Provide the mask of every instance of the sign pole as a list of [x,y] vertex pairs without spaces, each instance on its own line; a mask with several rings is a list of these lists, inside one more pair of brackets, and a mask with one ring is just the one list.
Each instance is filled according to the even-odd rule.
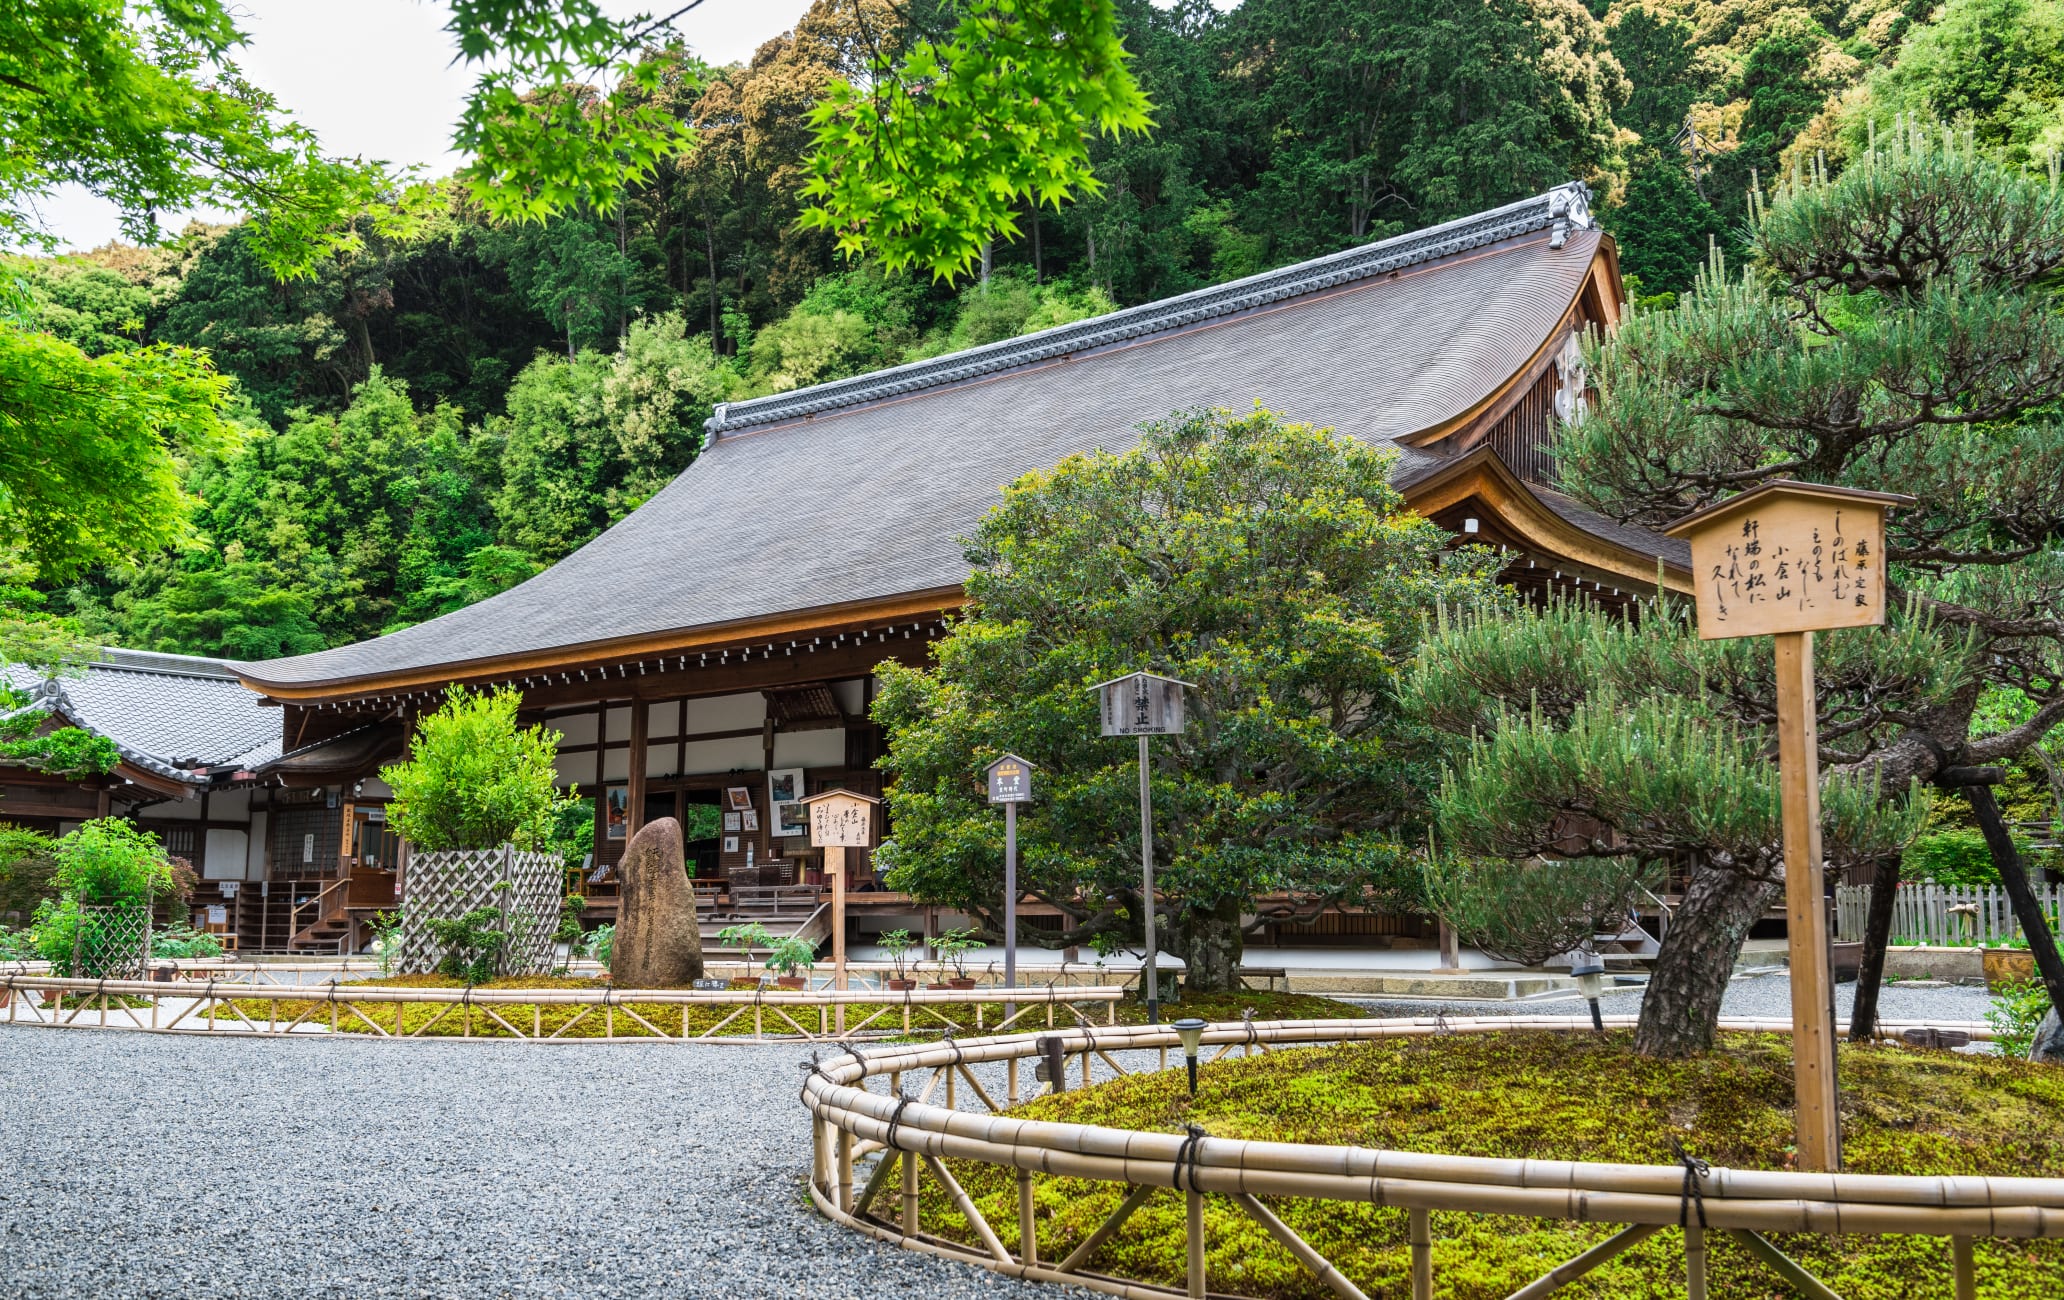
[[1799,1166],[1808,1170],[1835,1171],[1841,1167],[1828,938],[1824,915],[1813,631],[1779,632],[1774,636],[1781,796]]
[[1155,901],[1153,877],[1153,854],[1149,738],[1146,733],[1137,735],[1140,788],[1141,853],[1144,890],[1143,899],[1145,952],[1143,969],[1149,1024],[1158,1024],[1158,978],[1156,960]]
[[[834,974],[834,988],[841,990],[847,989],[846,920],[846,849],[842,846],[827,846],[824,850],[827,871],[832,881],[832,919]],[[845,1007],[842,1001],[835,1009],[835,1029],[842,1035],[845,1029]]]
[[1006,810],[1005,845],[1005,965],[1004,969],[1006,996],[1004,1013],[1007,1023],[1016,1013],[1015,1002],[1007,995],[1015,988],[1016,978],[1018,888],[1017,884],[1016,801],[1004,804]]

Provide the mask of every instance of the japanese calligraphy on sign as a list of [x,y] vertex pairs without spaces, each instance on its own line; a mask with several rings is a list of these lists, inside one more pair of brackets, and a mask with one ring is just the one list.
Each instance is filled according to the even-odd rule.
[[1100,695],[1101,735],[1108,736],[1181,734],[1184,729],[1184,682],[1155,674],[1140,672],[1100,684],[1094,688]]
[[1885,615],[1884,516],[1889,507],[1911,502],[1911,497],[1775,480],[1673,523],[1665,532],[1689,540],[1700,638],[1716,639],[1883,624]]
[[1031,763],[1008,752],[986,768],[988,788],[988,801],[993,804],[1004,803],[1022,803],[1031,801]]
[[812,845],[818,847],[871,847],[873,843],[873,810],[880,801],[872,797],[841,789],[818,794],[801,801],[807,811]]

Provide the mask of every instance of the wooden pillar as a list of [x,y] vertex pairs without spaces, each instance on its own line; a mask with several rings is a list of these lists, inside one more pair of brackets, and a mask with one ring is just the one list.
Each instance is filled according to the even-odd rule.
[[1835,1052],[1827,929],[1825,925],[1812,631],[1776,633],[1775,652],[1779,753],[1797,1116],[1798,1165],[1804,1170],[1833,1171],[1840,1169],[1839,1116],[1836,1097]]
[[1438,923],[1439,966],[1437,973],[1459,973],[1462,969],[1459,956],[1459,937],[1456,930],[1443,918]]
[[627,784],[627,821],[626,838],[635,835],[643,824],[647,774],[649,705],[645,700],[635,698],[631,701],[630,744]]

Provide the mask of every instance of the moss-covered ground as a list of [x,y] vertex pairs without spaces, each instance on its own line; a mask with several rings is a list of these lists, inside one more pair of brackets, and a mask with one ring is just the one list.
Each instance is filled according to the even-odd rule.
[[[736,1009],[731,1006],[714,1007],[632,1002],[611,1013],[604,1008],[521,1003],[484,1008],[427,1003],[400,1004],[402,1033],[430,1036],[511,1037],[509,1030],[495,1021],[495,1014],[528,1037],[539,1026],[544,1034],[568,1038],[653,1037],[653,1028],[668,1037],[682,1037],[684,1009],[690,1037],[710,1030]],[[1168,1014],[1196,1015],[1212,1019],[1238,1019],[1242,1008],[1253,1007],[1258,1019],[1351,1018],[1365,1013],[1346,1003],[1307,995],[1250,993],[1188,997]],[[953,1022],[963,1038],[977,1033],[977,1002],[911,1008],[908,1027],[913,1037],[935,1036]],[[243,1014],[259,1024],[291,1022],[308,1010],[308,1023],[328,1026],[330,1008],[303,998],[280,996],[276,1011],[272,997],[238,999]],[[571,976],[506,977],[478,987],[489,989],[576,989],[598,992],[609,986],[599,981]],[[797,1026],[813,1034],[821,1031],[816,1007],[785,1007],[793,1026],[770,1006],[760,1012],[766,1035],[796,1037]],[[354,987],[461,989],[462,982],[442,975],[386,976]],[[867,1026],[868,1032],[900,1036],[904,1030],[904,1009],[894,1006]],[[396,1004],[364,1004],[361,1012],[387,1033],[395,1032]],[[750,1007],[716,1032],[721,1036],[751,1036],[756,1028]],[[337,1018],[338,1032],[375,1033],[366,1023],[340,1007]],[[993,1028],[1003,1017],[1002,1002],[983,1000],[979,1002],[981,1024]],[[1145,1006],[1129,1001],[1118,1004],[1119,1023],[1145,1023]],[[1035,1008],[1015,1022],[1014,1029],[1035,1030],[1046,1025],[1044,1008]],[[857,1026],[876,1010],[871,1007],[847,1009],[848,1026]],[[1065,1007],[1054,1008],[1055,1025],[1076,1023]],[[1104,1024],[1106,1007],[1084,1005],[1083,1011]]]
[[[1628,1036],[1509,1032],[1287,1050],[1205,1065],[1198,1098],[1188,1099],[1181,1069],[1137,1075],[1024,1104],[1016,1115],[1175,1133],[1191,1122],[1222,1137],[1341,1144],[1466,1155],[1674,1164],[1670,1138],[1718,1166],[1785,1169],[1793,1159],[1789,1039],[1730,1035],[1713,1055],[1693,1061],[1651,1061],[1632,1054]],[[1859,1173],[2064,1175],[2064,1071],[2016,1060],[1898,1047],[1844,1047],[1840,1061],[1846,1168]],[[1434,1213],[1435,1295],[1458,1300],[1499,1299],[1610,1234],[1612,1226]],[[1948,1242],[1940,1237],[1779,1236],[1779,1244],[1848,1300],[1915,1300],[1952,1295]],[[1410,1294],[1405,1212],[1350,1203],[1285,1200],[1276,1211],[1374,1298]],[[1234,1205],[1207,1197],[1208,1277],[1213,1292],[1314,1300],[1331,1294]],[[1097,1271],[1180,1286],[1184,1275],[1183,1200],[1173,1190],[1152,1197],[1090,1267]],[[1685,1294],[1681,1235],[1666,1230],[1557,1294],[1618,1300],[1673,1300]],[[2064,1242],[1980,1241],[1977,1245],[1979,1295],[2000,1298],[2064,1296]],[[1036,1189],[1041,1257],[1058,1259],[1087,1236],[1122,1199],[1117,1185],[1042,1178]],[[1710,1295],[1734,1300],[1795,1294],[1731,1239],[1712,1234]],[[1015,1181],[994,1168],[955,1161],[955,1171],[1006,1245],[1017,1248]],[[972,1242],[965,1222],[929,1178],[922,1204],[926,1230]]]

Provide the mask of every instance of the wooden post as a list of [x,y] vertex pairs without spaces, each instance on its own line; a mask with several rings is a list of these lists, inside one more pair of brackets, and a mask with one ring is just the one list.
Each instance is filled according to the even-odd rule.
[[1778,731],[1798,1138],[1798,1165],[1805,1170],[1834,1171],[1840,1168],[1839,1134],[1828,942],[1824,911],[1813,643],[1811,630],[1775,634]]
[[[832,899],[832,940],[834,971],[834,989],[847,989],[846,912],[846,848],[834,845],[823,848],[827,876],[831,881]],[[836,1009],[836,1028],[841,1035],[845,1030],[845,1007],[842,1002]]]
[[626,841],[642,827],[646,794],[649,704],[642,699],[633,698],[631,704],[627,788],[627,816]]
[[902,1158],[902,1228],[906,1235],[916,1235],[920,1227],[919,1189],[919,1172],[920,1158],[914,1149],[905,1152]]
[[1439,967],[1435,973],[1460,973],[1462,969],[1459,956],[1459,935],[1446,920],[1439,920],[1438,928]]
[[1973,1247],[1973,1239],[1967,1236],[1953,1236],[1951,1240],[1953,1263],[1955,1300],[1976,1300],[1977,1291]]

